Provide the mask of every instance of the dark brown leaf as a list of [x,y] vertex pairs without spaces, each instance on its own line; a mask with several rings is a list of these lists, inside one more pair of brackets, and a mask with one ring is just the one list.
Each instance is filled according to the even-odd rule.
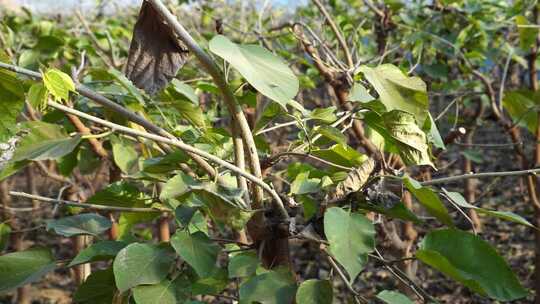
[[150,94],[154,94],[167,85],[170,80],[175,76],[180,68],[185,64],[187,56],[187,50],[176,37],[169,26],[163,22],[159,14],[148,2],[144,1],[141,7],[139,16],[134,28],[133,37],[131,42],[126,70],[126,76],[138,87]]

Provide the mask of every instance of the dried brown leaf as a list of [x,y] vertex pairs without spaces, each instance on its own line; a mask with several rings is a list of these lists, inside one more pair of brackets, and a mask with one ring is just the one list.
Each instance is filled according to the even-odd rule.
[[330,202],[335,202],[341,200],[351,193],[358,192],[364,185],[368,180],[371,174],[375,168],[375,162],[371,157],[365,161],[358,167],[353,170],[347,175],[346,179],[339,183],[334,190],[328,193],[325,198],[325,201]]
[[181,43],[172,31],[170,26],[164,23],[157,11],[148,2],[144,1],[141,7],[138,19],[134,27],[133,36],[130,47],[126,69],[126,76],[138,87],[150,94],[154,94],[168,84],[186,62],[188,51]]

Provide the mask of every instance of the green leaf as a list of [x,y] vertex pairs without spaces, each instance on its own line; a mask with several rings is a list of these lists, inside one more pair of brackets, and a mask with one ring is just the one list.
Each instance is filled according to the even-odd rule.
[[521,285],[512,271],[506,263],[489,244],[477,236],[466,232],[454,229],[444,229],[430,232],[421,243],[416,255],[419,260],[431,266],[478,293],[500,301],[509,301],[525,297],[529,293]]
[[162,281],[167,275],[169,270],[174,263],[174,258],[169,249],[158,246],[149,244],[137,243],[132,243],[120,251],[117,255],[113,263],[113,267],[116,284],[121,293],[133,287],[145,284],[156,284]]
[[418,202],[424,206],[429,213],[435,217],[440,221],[448,226],[453,227],[454,225],[446,207],[444,205],[436,193],[432,189],[428,187],[424,187],[417,181],[409,177],[404,178],[404,183],[407,188],[418,201]]
[[376,297],[381,300],[388,304],[414,304],[414,302],[404,295],[400,293],[395,291],[384,290],[379,293]]
[[176,79],[172,79],[171,84],[172,86],[176,91],[184,96],[191,101],[194,105],[198,105],[199,103],[199,99],[194,89],[190,86],[182,82],[175,78]]
[[469,149],[466,149],[462,151],[461,150],[461,154],[467,159],[475,163],[476,163],[480,164],[484,162],[484,153],[481,152],[481,151]]
[[142,163],[142,171],[149,173],[167,173],[180,168],[179,164],[187,162],[189,158],[188,158],[187,154],[182,151],[175,151],[164,156],[157,157],[145,159]]
[[9,241],[11,233],[11,227],[6,223],[0,223],[0,252],[1,252],[7,248]]
[[49,249],[42,248],[34,248],[26,250],[7,254],[0,256],[0,271],[3,275],[0,276],[0,294],[38,280],[47,273],[55,269],[56,263]]
[[375,242],[375,230],[373,224],[365,216],[358,214],[349,212],[337,207],[333,207],[326,210],[324,217],[324,232],[330,244],[329,248],[332,255],[345,269],[349,275],[350,281],[353,281],[363,268],[367,260],[368,254],[374,250]]
[[199,276],[203,278],[211,275],[213,271],[216,267],[217,257],[220,250],[219,246],[212,242],[207,235],[202,232],[198,231],[192,234],[187,231],[178,230],[171,239],[171,244],[176,251],[195,271]]
[[349,101],[358,102],[364,103],[369,102],[375,99],[373,96],[371,96],[367,90],[361,83],[355,82],[352,87],[350,92],[348,98]]
[[127,92],[139,102],[139,104],[144,105],[145,103],[143,95],[142,95],[140,90],[136,87],[134,85],[123,73],[115,69],[110,68],[112,69],[107,70],[107,73],[112,76],[112,78],[116,80],[116,83],[120,84],[123,88],[127,90]]
[[78,235],[90,235],[97,236],[111,228],[112,224],[110,220],[98,214],[90,213],[85,213],[77,215],[61,218],[57,220],[51,220],[47,221],[47,230],[54,230],[58,234],[67,237]]
[[107,268],[109,269],[103,270],[93,271],[90,275],[79,287],[75,292],[73,298],[76,303],[87,304],[108,304],[113,303],[113,299],[117,290],[115,283],[112,267]]
[[67,101],[69,98],[69,92],[75,92],[75,85],[72,80],[70,76],[64,73],[59,70],[52,68],[54,69],[49,69],[43,73],[43,82],[48,91],[51,93],[56,101]]
[[176,280],[172,281],[170,280],[166,280],[154,285],[150,285],[138,286],[133,289],[133,298],[137,304],[152,304],[156,303],[163,304],[173,304],[182,303],[189,299],[189,293],[186,289],[184,280],[179,276]]
[[347,141],[347,137],[336,128],[326,125],[318,125],[320,126],[316,126],[313,130],[314,131],[314,135],[316,134],[320,134],[325,137],[331,140],[336,142],[338,144],[345,145]]
[[250,304],[254,302],[264,304],[273,304],[292,303],[295,297],[297,287],[294,278],[283,269],[269,271],[251,278],[241,284],[239,292],[241,304]]
[[399,148],[399,153],[404,162],[408,165],[428,165],[435,167],[431,160],[429,149],[427,142],[426,134],[416,125],[414,117],[409,113],[397,110],[394,110],[390,112],[384,113],[382,117],[387,130],[394,140],[395,139]]
[[419,125],[423,125],[427,115],[429,103],[427,93],[426,85],[419,77],[408,77],[397,67],[391,64],[384,64],[373,68],[366,66],[360,67],[360,72],[364,73],[365,77],[378,93],[381,101],[385,106],[388,111],[397,110],[407,112],[413,115]]
[[68,268],[73,266],[90,262],[98,261],[107,260],[114,258],[118,252],[126,246],[127,246],[127,243],[118,241],[105,240],[92,244],[88,247],[79,252],[75,258],[69,263]]
[[335,114],[336,109],[335,105],[330,107],[324,108],[317,108],[312,111],[309,115],[310,119],[318,120],[322,121],[326,123],[330,123],[334,122],[337,118]]
[[517,24],[518,29],[520,44],[520,48],[524,50],[529,50],[533,45],[536,41],[538,34],[538,28],[530,27],[523,27],[530,24],[526,17],[519,15],[515,17],[516,26]]
[[513,122],[523,127],[525,127],[533,134],[535,135],[538,124],[538,115],[537,115],[540,105],[540,92],[533,92],[529,90],[514,90],[516,91],[505,92],[503,100],[503,106],[508,112],[512,118]]
[[194,295],[216,295],[221,293],[227,286],[231,282],[228,280],[227,271],[224,269],[215,267],[213,271],[209,276],[202,278],[198,278],[191,286],[193,296]]
[[172,103],[173,107],[177,110],[178,114],[191,123],[193,126],[201,128],[206,128],[206,124],[204,115],[200,106],[194,104],[189,101],[183,100],[173,100]]
[[312,279],[303,282],[299,287],[296,296],[296,303],[311,304],[333,304],[333,291],[331,282],[327,280],[318,280]]
[[442,149],[446,149],[444,142],[440,134],[436,124],[431,114],[429,112],[426,120],[422,129],[427,132],[426,133],[428,142],[432,143],[435,147]]
[[332,162],[333,163],[348,167],[356,167],[361,165],[368,157],[360,153],[353,148],[345,144],[336,144],[326,149],[314,150],[312,154],[319,157]]
[[12,159],[14,162],[26,160],[42,160],[57,159],[71,153],[81,141],[81,136],[79,135],[72,137],[66,134],[64,130],[59,126],[39,121],[32,121],[26,123],[23,129],[26,129],[29,133],[21,139],[17,146],[14,157]]
[[290,194],[298,195],[310,193],[316,193],[321,191],[320,184],[321,180],[317,178],[309,178],[310,171],[306,171],[308,172],[303,172],[297,175],[293,182],[291,183],[290,190]]
[[524,218],[514,213],[502,211],[492,210],[475,206],[467,202],[465,198],[461,194],[457,192],[450,192],[442,188],[444,194],[454,203],[459,206],[463,208],[473,209],[480,213],[481,213],[513,222],[530,227],[535,228],[535,226],[533,225]]
[[128,174],[135,173],[138,161],[138,156],[137,152],[133,146],[133,142],[127,140],[121,137],[115,136],[111,136],[111,141],[114,161],[116,165],[120,168],[123,173]]
[[42,83],[34,83],[30,88],[28,92],[28,101],[32,107],[38,110],[43,110],[47,105],[48,90],[47,89]]
[[242,252],[234,255],[230,258],[228,268],[228,278],[237,278],[248,277],[256,273],[256,270],[260,263],[256,252],[252,251],[248,251],[246,252]]
[[[24,89],[21,81],[17,77],[15,73],[4,69],[0,69],[0,142],[4,142],[15,134],[15,129],[17,118],[23,110],[24,104]],[[11,61],[4,52],[0,49],[0,61],[8,63]]]
[[230,226],[234,229],[242,229],[245,225],[253,213],[244,209],[245,203],[242,198],[244,192],[240,189],[232,188],[209,182],[200,182],[183,173],[179,173],[165,184],[160,195],[160,200],[165,201],[171,199],[177,199],[182,202],[186,201],[192,194],[196,194],[202,204],[205,208],[206,213],[210,215],[216,221]]
[[224,36],[218,35],[213,38],[209,43],[209,47],[210,51],[219,56],[231,64],[254,88],[267,97],[277,102],[285,109],[287,104],[294,98],[298,91],[299,86],[299,82],[297,78],[288,66],[280,59],[267,50],[258,45],[239,45],[232,42]]
[[143,205],[147,198],[144,194],[139,191],[136,186],[131,183],[123,181],[119,181],[108,185],[103,189],[99,191],[92,196],[87,200],[87,203],[110,206],[125,207],[133,207],[137,205]]

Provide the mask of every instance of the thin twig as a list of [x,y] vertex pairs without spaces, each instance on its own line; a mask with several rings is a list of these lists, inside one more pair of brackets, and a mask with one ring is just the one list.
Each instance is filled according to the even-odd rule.
[[177,147],[180,149],[190,153],[195,154],[245,177],[245,178],[258,185],[272,196],[282,216],[286,219],[289,217],[281,199],[275,190],[263,181],[250,173],[241,170],[236,166],[213,155],[207,152],[186,144],[176,139],[173,139],[145,132],[119,125],[59,104],[55,102],[49,101],[47,105],[67,113],[73,114],[93,122],[110,128],[118,132],[138,137],[142,137],[148,139]]
[[335,35],[341,48],[345,55],[347,62],[349,70],[354,67],[354,63],[348,46],[340,30],[337,26],[332,17],[328,12],[322,3],[318,0],[312,0],[319,10],[324,16],[327,22],[331,28]]
[[45,202],[52,203],[59,205],[64,205],[77,207],[94,209],[99,210],[111,211],[128,212],[143,212],[141,213],[150,212],[170,212],[172,211],[159,209],[147,208],[123,207],[109,206],[103,205],[84,203],[59,199],[54,199],[38,195],[34,195],[22,192],[10,191],[9,193],[11,196],[28,198],[34,200]]
[[430,181],[420,182],[421,185],[425,186],[444,183],[448,183],[465,179],[476,178],[484,178],[501,177],[514,176],[531,175],[535,175],[540,172],[540,168],[533,169],[526,170],[508,171],[493,172],[475,173],[469,173],[461,175],[454,176],[436,179]]

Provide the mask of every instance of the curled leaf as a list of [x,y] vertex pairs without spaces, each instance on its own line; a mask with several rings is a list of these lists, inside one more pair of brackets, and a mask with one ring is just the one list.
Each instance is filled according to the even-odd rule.
[[375,162],[371,157],[365,161],[357,168],[351,171],[344,180],[337,185],[335,189],[327,194],[325,200],[332,202],[338,201],[344,198],[351,193],[358,192],[364,185],[368,180],[375,167]]

